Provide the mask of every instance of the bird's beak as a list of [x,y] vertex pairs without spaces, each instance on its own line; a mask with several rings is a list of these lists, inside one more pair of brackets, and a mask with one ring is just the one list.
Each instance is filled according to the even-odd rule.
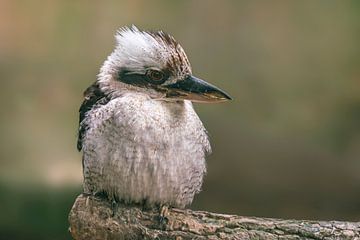
[[186,78],[173,84],[167,85],[166,87],[168,91],[166,97],[169,98],[177,99],[190,100],[196,102],[210,103],[221,102],[231,100],[231,97],[226,93],[220,89],[215,86],[208,83],[200,79],[190,75]]

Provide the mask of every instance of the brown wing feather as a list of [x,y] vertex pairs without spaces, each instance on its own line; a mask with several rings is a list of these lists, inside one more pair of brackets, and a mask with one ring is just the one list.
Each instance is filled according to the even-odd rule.
[[88,128],[88,125],[85,120],[87,112],[96,107],[99,105],[103,105],[109,102],[111,100],[110,99],[105,93],[101,91],[97,82],[95,82],[85,90],[84,95],[84,100],[79,110],[79,126],[78,135],[77,148],[80,152],[82,148],[82,140]]

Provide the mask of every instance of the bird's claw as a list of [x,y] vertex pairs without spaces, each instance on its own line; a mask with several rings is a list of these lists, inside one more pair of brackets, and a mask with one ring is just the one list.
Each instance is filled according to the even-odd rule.
[[166,225],[169,221],[168,217],[169,215],[169,206],[165,205],[163,205],[160,207],[159,222],[162,225]]
[[116,200],[112,200],[111,205],[112,213],[111,217],[114,217],[116,214],[118,206],[118,204]]
[[86,196],[85,205],[87,207],[88,207],[90,203],[90,197],[93,195],[85,192],[84,192],[82,193],[85,198]]

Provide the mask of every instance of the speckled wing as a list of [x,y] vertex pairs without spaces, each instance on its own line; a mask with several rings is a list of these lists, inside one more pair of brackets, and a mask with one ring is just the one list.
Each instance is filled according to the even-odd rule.
[[99,106],[99,105],[103,105],[107,104],[110,100],[110,97],[105,94],[105,93],[101,91],[97,82],[94,82],[93,84],[86,89],[83,95],[84,95],[84,99],[82,105],[80,106],[79,113],[79,126],[78,133],[77,148],[80,152],[82,149],[82,143],[83,137],[85,134],[88,128],[88,124],[83,120],[85,119],[87,114],[90,110]]

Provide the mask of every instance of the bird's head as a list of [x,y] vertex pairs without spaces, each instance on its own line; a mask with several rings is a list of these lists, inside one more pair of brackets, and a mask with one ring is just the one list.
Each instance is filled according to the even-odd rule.
[[130,28],[121,28],[116,35],[117,44],[115,49],[105,62],[100,71],[99,78],[99,82],[102,89],[113,94],[117,94],[125,89],[142,92],[147,94],[153,98],[168,100],[189,100],[197,102],[219,102],[231,99],[230,96],[218,88],[192,75],[191,67],[188,59],[182,47],[176,41],[173,37],[161,31],[157,32],[141,31],[134,26]]

